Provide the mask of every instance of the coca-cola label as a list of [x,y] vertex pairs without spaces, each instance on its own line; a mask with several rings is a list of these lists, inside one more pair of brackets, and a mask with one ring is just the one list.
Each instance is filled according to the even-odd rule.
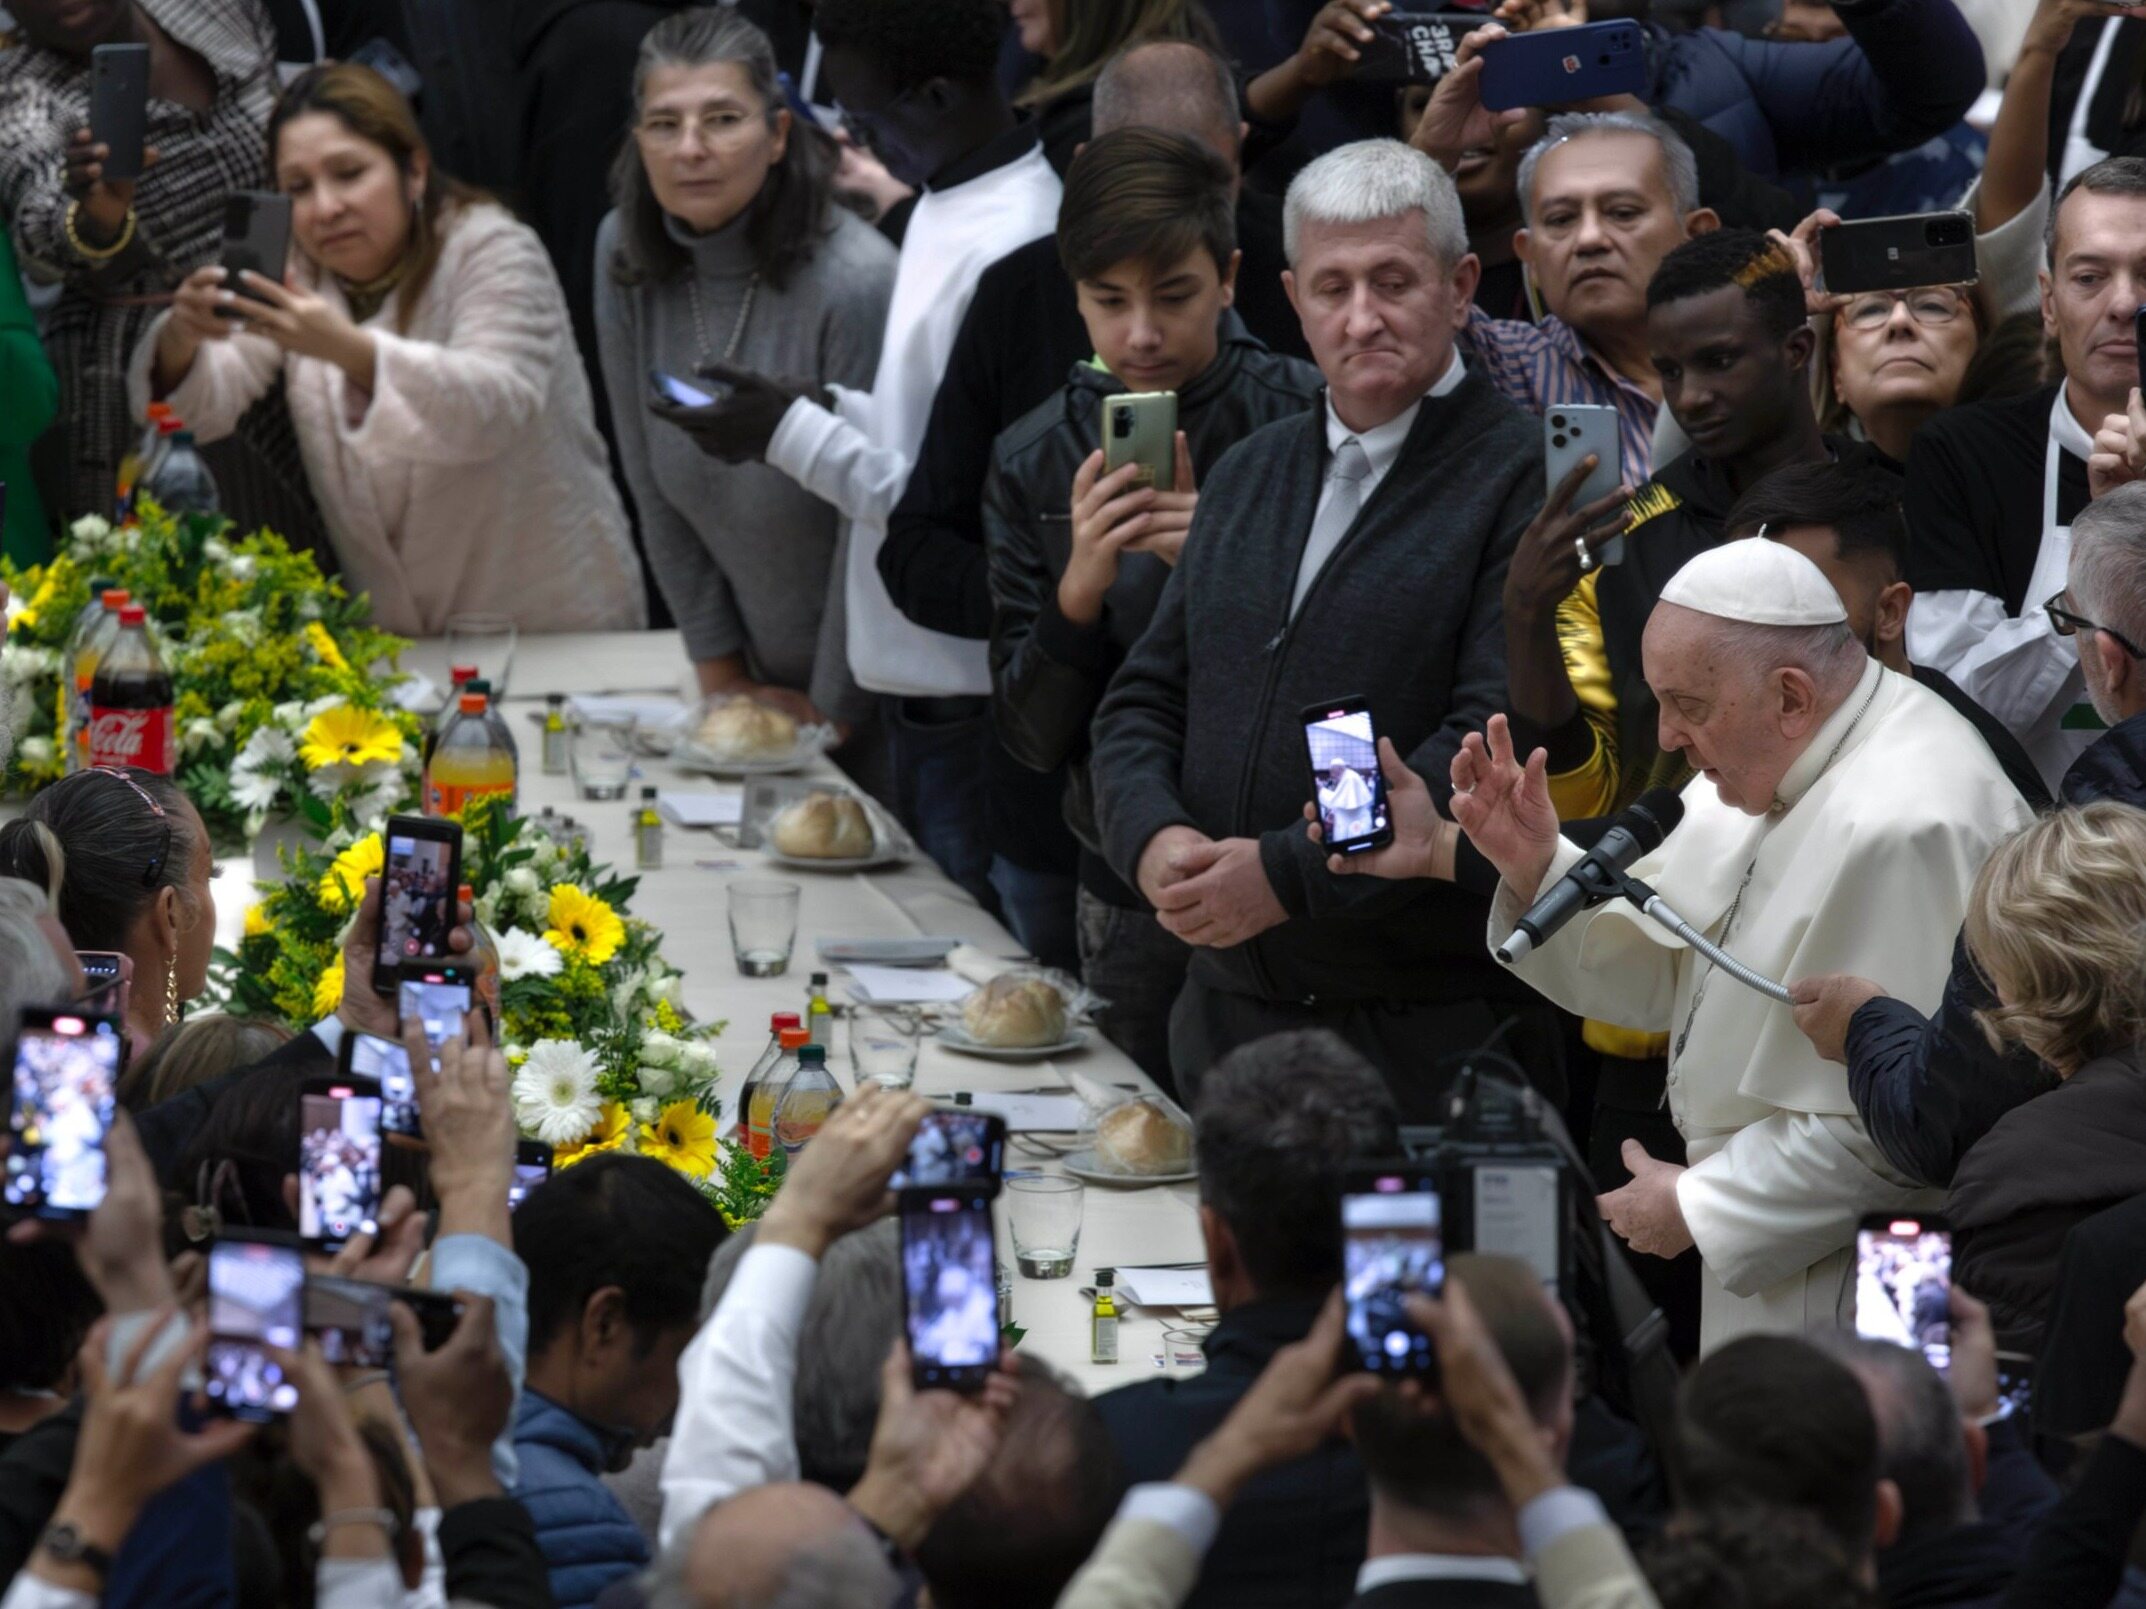
[[175,768],[176,755],[173,737],[173,710],[169,705],[155,708],[114,708],[93,704],[89,729],[89,765],[96,766],[132,767],[170,776]]

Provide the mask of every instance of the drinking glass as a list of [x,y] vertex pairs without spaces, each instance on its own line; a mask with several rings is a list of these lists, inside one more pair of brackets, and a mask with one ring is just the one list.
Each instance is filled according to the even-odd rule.
[[1065,1175],[1043,1175],[1005,1180],[1009,1220],[1019,1271],[1034,1280],[1068,1277],[1074,1270],[1082,1220],[1084,1188],[1080,1180]]
[[496,706],[508,698],[510,673],[518,638],[518,630],[512,616],[476,613],[451,616],[446,625],[450,664],[464,663],[477,665],[479,677],[490,681],[492,702]]
[[634,722],[630,718],[622,725],[593,726],[581,721],[570,724],[568,735],[569,765],[579,793],[586,800],[614,800],[624,797],[635,772]]
[[752,977],[770,977],[785,974],[795,940],[800,892],[797,883],[769,880],[740,880],[729,886],[729,911],[735,959],[740,974]]
[[919,1046],[919,1027],[913,1015],[867,1008],[853,1008],[850,1018],[850,1046],[858,1085],[870,1082],[892,1089],[906,1089],[913,1085]]

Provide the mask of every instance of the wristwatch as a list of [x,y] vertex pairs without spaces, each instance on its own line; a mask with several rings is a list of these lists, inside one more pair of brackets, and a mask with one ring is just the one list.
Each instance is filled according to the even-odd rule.
[[39,1539],[40,1548],[58,1562],[85,1566],[102,1581],[108,1579],[114,1559],[109,1552],[90,1541],[84,1533],[71,1523],[62,1521],[46,1526]]

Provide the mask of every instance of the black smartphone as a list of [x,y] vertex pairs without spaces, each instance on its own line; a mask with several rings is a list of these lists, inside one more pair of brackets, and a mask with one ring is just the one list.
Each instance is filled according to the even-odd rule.
[[1953,1234],[1946,1219],[1933,1215],[1870,1214],[1860,1221],[1856,1239],[1856,1332],[1861,1336],[1916,1348],[1942,1374],[1951,1362],[1950,1300]]
[[[460,1034],[472,1005],[476,970],[459,964],[415,969],[406,968],[399,987],[399,1016],[404,1023],[420,1022],[427,1042],[434,1052],[447,1037]],[[430,1070],[439,1071],[436,1054]]]
[[99,44],[92,50],[90,128],[93,141],[109,148],[100,168],[105,181],[138,179],[143,171],[148,112],[150,72],[150,46],[141,43]]
[[699,377],[691,381],[652,367],[649,374],[653,394],[660,399],[680,407],[703,408],[716,406],[729,398],[733,388],[721,382]]
[[[225,200],[222,261],[228,289],[240,295],[251,295],[240,274],[251,271],[281,285],[287,268],[291,236],[291,199],[279,192],[233,191]],[[218,316],[233,319],[244,317],[237,309],[218,307]]]
[[1005,1119],[991,1112],[939,1109],[926,1115],[911,1143],[905,1161],[890,1179],[889,1188],[896,1191],[915,1190],[978,1192],[995,1197],[1000,1188],[1006,1133]]
[[91,1013],[115,1015],[123,1020],[128,1009],[132,974],[132,959],[121,951],[77,951],[75,955],[83,973],[87,991],[81,1003],[82,1009]]
[[210,1336],[204,1359],[204,1392],[213,1408],[229,1416],[261,1423],[289,1416],[298,1404],[298,1391],[266,1348],[296,1349],[302,1342],[305,1275],[301,1248],[281,1237],[219,1238],[210,1248],[207,1273]]
[[305,1278],[302,1323],[305,1333],[319,1340],[325,1360],[333,1365],[366,1368],[384,1368],[392,1361],[394,1341],[389,1309],[397,1301],[410,1308],[419,1320],[425,1352],[436,1350],[451,1337],[461,1318],[464,1305],[446,1293],[317,1274]]
[[374,1232],[382,1190],[383,1137],[381,1085],[374,1079],[340,1075],[305,1079],[300,1086],[300,1153],[298,1163],[299,1229],[306,1246],[322,1252],[334,1252],[356,1234]]
[[1507,36],[1482,50],[1483,71],[1479,80],[1481,104],[1489,111],[1561,106],[1578,101],[1625,94],[1646,98],[1648,67],[1644,33],[1636,22],[1619,20]]
[[340,1082],[354,1088],[369,1084],[377,1085],[380,1099],[380,1126],[385,1133],[421,1139],[422,1133],[417,1091],[406,1049],[401,1043],[354,1031],[344,1032],[338,1062]]
[[1456,12],[1393,11],[1369,21],[1374,38],[1358,45],[1360,57],[1352,76],[1366,82],[1435,84],[1456,66],[1460,43],[1487,20],[1482,13]]
[[901,1200],[900,1217],[907,1336],[911,1350],[914,1382],[918,1389],[979,1390],[1000,1357],[1000,1329],[991,1203],[987,1194],[969,1192],[957,1194],[911,1194]]
[[1441,1196],[1435,1174],[1411,1163],[1354,1170],[1345,1182],[1340,1208],[1345,1306],[1345,1353],[1352,1368],[1379,1374],[1436,1374],[1437,1360],[1433,1344],[1406,1316],[1402,1298],[1413,1292],[1437,1296],[1443,1290],[1445,1266]]
[[518,1140],[512,1181],[508,1194],[508,1207],[510,1212],[517,1208],[528,1195],[551,1177],[554,1165],[553,1147],[546,1141],[525,1138]]
[[115,1117],[117,1084],[124,1064],[124,1035],[117,1015],[26,1007],[21,1012],[12,1052],[8,1149],[5,1178],[5,1205],[16,1212],[62,1221],[84,1218],[102,1203],[107,1189],[106,1136]]
[[1973,216],[1962,210],[1859,220],[1821,229],[1818,241],[1823,288],[1829,293],[1846,295],[1950,285],[1970,285],[1979,281]]
[[379,936],[372,981],[375,993],[393,997],[405,972],[415,975],[450,956],[449,938],[454,927],[460,876],[461,826],[451,820],[397,815],[386,824]]
[[2135,348],[2142,384],[2146,384],[2146,306],[2141,306],[2134,315]]
[[1301,714],[1315,794],[1327,851],[1351,856],[1391,845],[1393,838],[1385,784],[1378,754],[1377,732],[1365,699],[1344,698],[1306,707]]

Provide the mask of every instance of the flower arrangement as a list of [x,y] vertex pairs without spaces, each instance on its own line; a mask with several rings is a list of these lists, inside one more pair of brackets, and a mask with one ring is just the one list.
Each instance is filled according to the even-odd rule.
[[370,627],[365,604],[271,532],[238,537],[222,522],[198,516],[174,518],[145,500],[136,519],[118,527],[95,515],[76,520],[51,562],[22,571],[0,560],[0,573],[24,603],[13,615],[0,656],[0,697],[8,700],[19,742],[2,782],[9,793],[27,793],[64,773],[68,667],[61,662],[95,576],[109,577],[146,607],[155,641],[175,682],[174,730],[180,750],[178,779],[220,842],[255,836],[272,816],[289,815],[324,833],[389,811],[416,791],[421,722],[391,702],[403,641]]
[[[721,1026],[690,1023],[679,1002],[680,975],[661,957],[661,934],[629,912],[636,882],[595,863],[583,846],[555,839],[539,822],[513,818],[489,795],[474,801],[464,816],[463,873],[498,959],[498,1034],[513,1073],[512,1098],[521,1132],[553,1145],[558,1168],[616,1149],[655,1157],[699,1183],[734,1224],[759,1215],[780,1174],[717,1134],[718,1064],[708,1042]],[[231,1009],[305,1025],[333,1011],[342,991],[341,936],[365,884],[384,864],[381,832],[350,825],[331,833],[322,849],[283,850],[284,876],[248,914],[245,937],[223,971]]]

